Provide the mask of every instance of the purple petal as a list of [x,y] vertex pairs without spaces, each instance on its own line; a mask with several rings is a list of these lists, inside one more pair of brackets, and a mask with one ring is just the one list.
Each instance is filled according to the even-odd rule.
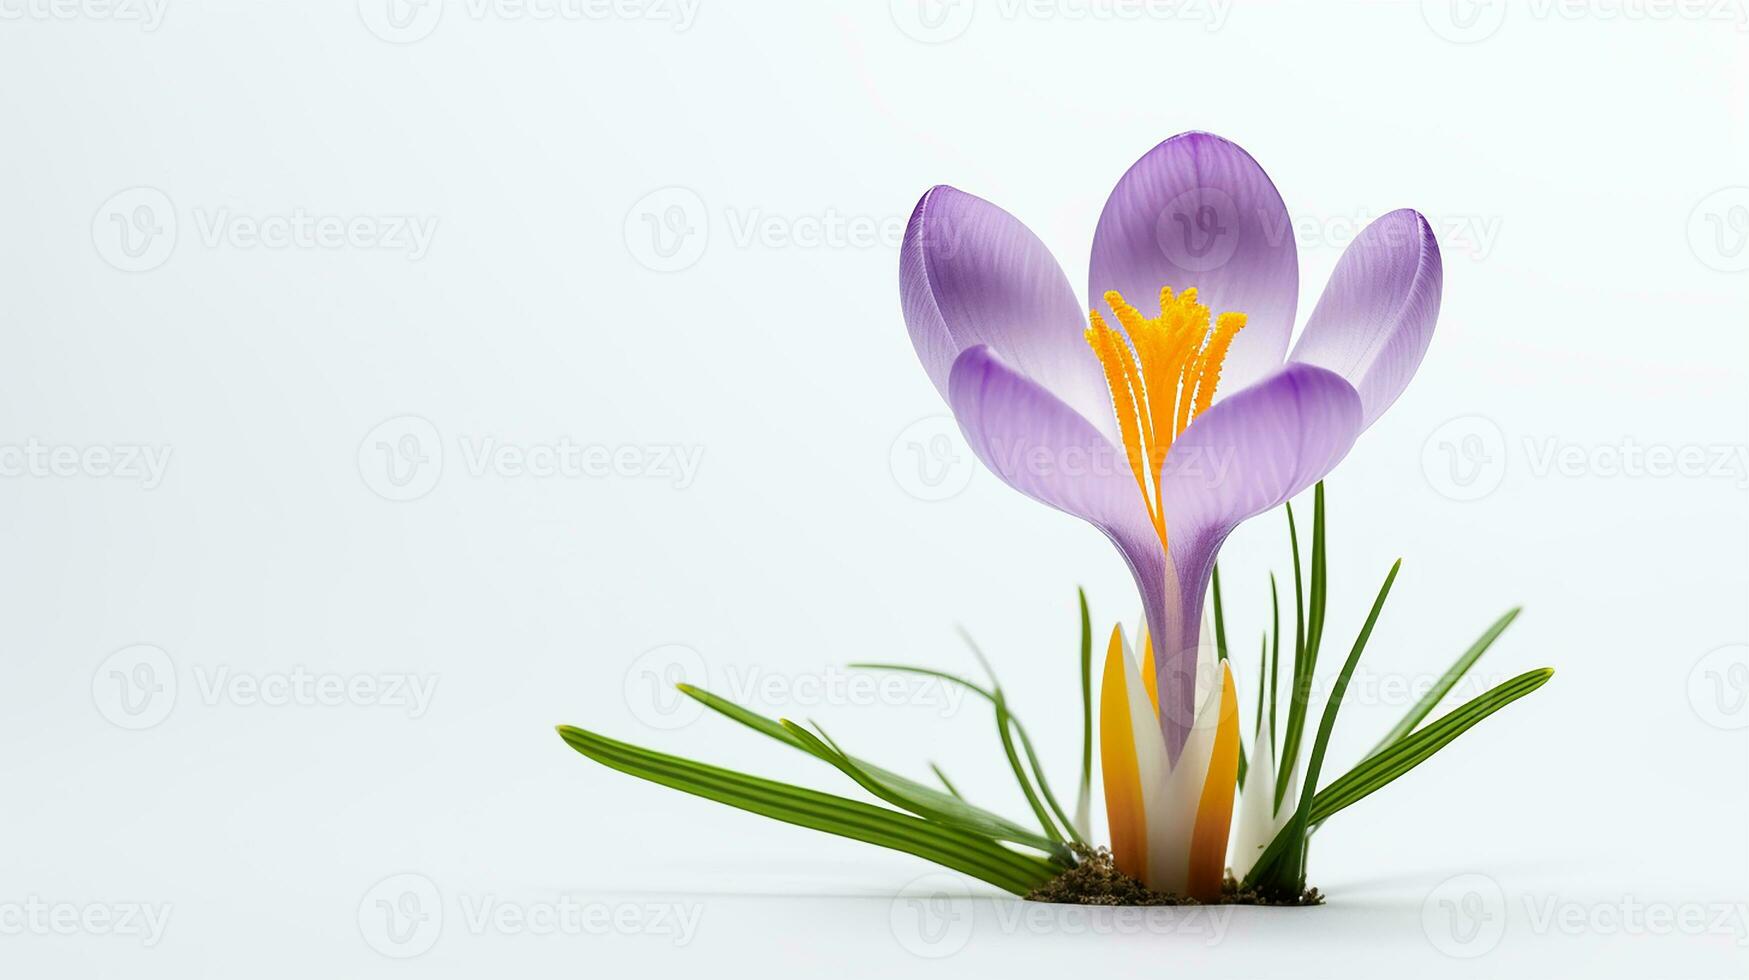
[[1232,394],[1196,418],[1169,450],[1162,472],[1168,542],[1179,588],[1177,604],[1167,609],[1166,642],[1155,641],[1162,726],[1174,755],[1187,730],[1194,707],[1195,658],[1205,594],[1220,545],[1240,522],[1286,501],[1324,477],[1345,456],[1363,426],[1360,399],[1352,387],[1335,373],[1311,365],[1291,364],[1260,383]]
[[1401,394],[1423,359],[1433,333],[1441,299],[1442,265],[1437,242],[1425,218],[1410,209],[1394,211],[1371,223],[1344,252],[1292,353],[1292,360],[1325,367],[1345,377],[1360,395],[1364,413],[1363,428],[1373,423]]
[[1100,364],[1084,339],[1086,317],[1060,267],[1043,244],[1021,221],[989,202],[945,185],[933,188],[918,202],[907,228],[899,260],[902,309],[916,352],[937,388],[947,398],[950,369],[962,350],[985,344],[1108,434],[1116,436],[1111,403]]
[[1090,522],[1116,544],[1134,575],[1153,632],[1166,628],[1166,596],[1177,588],[1126,456],[1080,415],[1045,388],[1007,364],[987,346],[969,348],[955,362],[950,372],[949,402],[968,443],[980,460],[1008,485],[1034,499]]
[[1237,311],[1248,315],[1248,324],[1238,336],[1225,363],[1223,389],[1230,392],[1258,381],[1280,366],[1292,331],[1298,292],[1297,250],[1288,216],[1279,193],[1256,161],[1239,146],[1212,134],[1193,132],[1174,136],[1149,151],[1126,172],[1114,188],[1096,227],[1091,263],[1089,301],[1098,306],[1105,291],[1116,289],[1145,313],[1151,313],[1162,286],[1197,287],[1200,299],[1215,313]]

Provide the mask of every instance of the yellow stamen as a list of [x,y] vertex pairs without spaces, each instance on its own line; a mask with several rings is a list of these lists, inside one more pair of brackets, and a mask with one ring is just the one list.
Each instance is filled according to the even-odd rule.
[[1103,366],[1124,448],[1163,547],[1167,542],[1160,474],[1169,448],[1194,418],[1211,406],[1225,359],[1238,332],[1246,325],[1244,313],[1222,312],[1210,330],[1210,308],[1199,302],[1196,287],[1187,287],[1175,295],[1169,285],[1160,290],[1160,316],[1148,319],[1114,290],[1103,295],[1122,329],[1109,327],[1096,310],[1090,312],[1086,339]]
[[1152,433],[1141,432],[1136,398],[1142,397],[1139,370],[1124,339],[1107,326],[1097,311],[1090,311],[1090,326],[1086,332],[1086,338],[1101,362],[1112,398],[1121,438],[1149,510],[1150,520],[1158,525],[1143,465],[1143,446],[1152,440]]
[[1196,398],[1195,412],[1199,414],[1210,407],[1224,361],[1236,334],[1246,325],[1246,315],[1242,313],[1226,312],[1217,317],[1215,330],[1203,355],[1204,364],[1202,368]]

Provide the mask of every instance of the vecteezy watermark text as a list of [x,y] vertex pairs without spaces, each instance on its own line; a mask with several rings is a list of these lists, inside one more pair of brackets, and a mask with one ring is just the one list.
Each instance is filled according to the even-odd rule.
[[138,481],[145,490],[155,489],[162,483],[172,456],[172,447],[129,444],[76,445],[47,443],[33,437],[19,444],[0,444],[0,478],[99,478]]
[[1453,958],[1472,959],[1490,954],[1510,932],[1536,935],[1717,936],[1734,940],[1737,946],[1749,946],[1749,903],[1734,901],[1673,901],[1623,894],[1618,898],[1582,899],[1549,893],[1523,893],[1513,903],[1500,883],[1488,875],[1469,873],[1451,877],[1432,889],[1424,899],[1422,919],[1425,935],[1435,948]]
[[49,901],[33,895],[21,901],[0,901],[0,936],[110,936],[137,939],[144,948],[154,947],[160,942],[168,925],[174,907],[170,903]]
[[170,0],[0,0],[0,21],[68,22],[79,21],[139,24],[141,31],[154,32],[163,22]]
[[447,3],[443,0],[358,0],[359,14],[367,29],[383,40],[397,44],[410,44],[424,39],[437,29],[447,7],[471,21],[558,23],[651,22],[668,24],[676,34],[689,30],[696,21],[701,0],[462,0],[458,3]]
[[[472,937],[590,937],[612,935],[655,937],[677,947],[689,945],[698,932],[704,905],[695,901],[621,901],[588,898],[570,893],[539,899],[512,898],[489,892],[456,894],[453,907],[466,934]],[[432,948],[444,934],[446,922],[456,921],[435,881],[423,874],[407,873],[388,876],[365,891],[357,910],[358,926],[365,943],[384,956],[400,959],[415,957]]]
[[889,0],[891,19],[903,34],[925,44],[939,44],[954,40],[965,33],[981,10],[1003,21],[1134,23],[1147,21],[1201,24],[1207,32],[1222,29],[1233,6],[1232,0]]
[[1478,43],[1495,35],[1509,20],[1622,23],[1709,22],[1731,26],[1738,31],[1749,30],[1749,14],[1742,0],[1421,0],[1422,15],[1429,28],[1442,39],[1459,44]]
[[1732,443],[1647,443],[1631,438],[1586,442],[1528,434],[1511,441],[1498,424],[1486,416],[1472,415],[1451,419],[1434,430],[1423,444],[1422,465],[1427,482],[1440,494],[1454,500],[1471,501],[1486,497],[1500,486],[1510,469],[1517,467],[1534,479],[1716,480],[1749,490],[1749,445]]
[[[315,671],[300,665],[284,670],[240,670],[226,664],[196,664],[189,670],[198,703],[207,708],[367,708],[400,711],[413,721],[424,717],[432,703],[439,679],[433,674],[355,671]],[[91,686],[93,702],[102,716],[118,727],[135,731],[151,728],[163,722],[173,711],[185,686],[175,663],[164,649],[150,644],[135,644],[108,655],[93,671]]]
[[[547,440],[521,441],[490,435],[462,434],[455,441],[465,475],[477,479],[631,479],[665,481],[676,490],[687,490],[697,477],[705,450],[701,445],[666,443],[587,443],[565,436]],[[384,499],[400,502],[416,500],[432,492],[443,474],[446,453],[443,438],[435,425],[421,416],[405,415],[386,420],[372,428],[358,445],[356,457],[360,477],[367,487]]]
[[912,880],[892,898],[889,909],[889,925],[894,938],[904,950],[924,959],[944,959],[960,952],[973,941],[979,928],[980,910],[990,913],[984,921],[999,934],[1094,936],[1169,935],[1179,942],[1216,946],[1225,939],[1233,912],[1233,906],[1082,906],[976,899],[962,877],[933,871]]
[[623,676],[623,693],[628,708],[644,724],[658,730],[674,730],[690,724],[704,714],[704,705],[679,689],[682,684],[707,690],[739,704],[774,714],[824,706],[932,708],[945,718],[959,713],[968,692],[958,684],[930,676],[851,669],[830,665],[818,671],[786,672],[748,664],[719,665],[714,674],[698,650],[683,644],[667,644],[644,651],[629,664]]
[[330,212],[295,206],[283,211],[245,212],[226,206],[213,207],[197,206],[182,215],[166,191],[146,185],[121,190],[103,202],[92,217],[91,237],[99,257],[117,270],[132,273],[148,272],[165,264],[175,252],[184,228],[192,221],[198,243],[206,249],[331,251],[348,250],[396,253],[416,262],[428,256],[440,222],[435,215],[380,212]]

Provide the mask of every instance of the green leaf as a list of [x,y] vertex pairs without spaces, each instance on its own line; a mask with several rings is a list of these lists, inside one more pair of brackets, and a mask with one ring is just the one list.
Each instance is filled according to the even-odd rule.
[[706,690],[687,683],[679,683],[675,686],[681,692],[710,708],[750,728],[797,748],[805,748],[800,740],[778,722],[767,718]]
[[[1058,803],[1045,776],[1032,742],[1020,719],[1007,710],[1004,702],[1003,711],[1012,723],[1033,774],[1044,797],[1067,828],[1070,838],[1077,842],[1084,843]],[[888,663],[858,662],[847,665],[855,669],[882,670],[927,676],[957,684],[995,704],[1000,693],[999,688],[987,689],[961,676],[930,668]],[[982,655],[974,645],[973,649],[982,661]],[[987,661],[983,664],[989,670]]]
[[929,764],[931,769],[941,782],[948,792],[957,798],[963,800],[963,796],[936,763],[930,762]]
[[1311,814],[1312,822],[1319,822],[1373,793],[1414,768],[1486,717],[1543,686],[1554,674],[1553,668],[1541,668],[1527,672],[1500,684],[1422,728],[1397,740],[1383,750],[1371,756],[1327,786],[1315,799]]
[[1053,853],[1062,852],[1059,843],[1014,824],[998,815],[966,803],[951,792],[944,792],[909,779],[861,759],[845,755],[779,722],[767,718],[717,695],[689,684],[678,684],[679,690],[710,708],[753,729],[834,765],[876,796],[921,816],[934,817],[980,835],[1024,845]]
[[1315,790],[1330,737],[1349,683],[1378,620],[1401,566],[1400,558],[1392,567],[1381,588],[1348,657],[1341,668],[1325,706],[1309,758],[1305,782],[1295,816],[1282,833],[1290,835],[1283,876],[1293,894],[1298,894],[1304,887],[1305,836],[1309,825]]
[[[1375,792],[1414,768],[1488,716],[1541,687],[1555,672],[1550,668],[1540,668],[1506,681],[1419,730],[1399,740],[1377,755],[1370,757],[1317,793],[1313,800],[1309,821],[1316,825]],[[1254,884],[1282,855],[1289,841],[1285,834],[1278,834],[1258,861],[1246,884]]]
[[1397,725],[1369,752],[1368,756],[1376,755],[1389,745],[1410,732],[1431,712],[1522,611],[1522,606],[1509,611],[1494,622],[1470,648],[1466,650],[1438,681],[1424,694]]
[[[1295,592],[1295,643],[1289,706],[1279,765],[1275,807],[1278,812],[1284,801],[1290,775],[1297,767],[1315,668],[1315,649],[1309,634],[1296,525],[1291,504],[1287,508],[1293,564]],[[1314,550],[1318,548],[1319,527],[1314,526]],[[1321,586],[1314,578],[1312,589],[1315,595]],[[1322,510],[1319,506],[1315,511],[1315,520],[1321,518]],[[1315,557],[1311,571],[1316,575],[1318,565]]]
[[[1007,759],[1025,798],[1046,835],[1060,844],[1064,842],[1063,835],[1052,822],[1019,759],[1014,745],[1010,727],[1012,719],[1007,710],[1005,698],[992,664],[967,630],[960,628],[961,637],[990,678],[992,699],[999,737]],[[1045,794],[1051,801],[1051,806],[1068,829],[1069,836],[1076,836],[1072,824],[1046,787]],[[1043,785],[1045,777],[1028,740],[1026,746],[1034,774]]]
[[1212,576],[1214,625],[1217,656],[1218,661],[1224,661],[1228,659],[1228,653],[1219,569],[1218,564],[1213,567]]
[[[874,796],[935,823],[952,826],[980,836],[1013,841],[1006,821],[985,819],[985,815],[949,794],[895,777],[874,767],[865,766],[844,752],[828,738],[824,740],[786,718],[779,723],[799,741],[804,749],[839,769]],[[1022,830],[1028,844],[1037,839],[1039,848],[1066,858],[1067,853]]]
[[1021,745],[1037,785],[1050,809],[1061,823],[1068,838],[1077,843],[1086,843],[1072,819],[1067,815],[1052,791],[1044,775],[1036,752],[1028,735],[1009,714],[1009,720],[1015,724],[1015,731],[1021,741]]
[[1306,644],[1306,657],[1309,667],[1315,667],[1321,648],[1321,643],[1326,621],[1328,593],[1325,485],[1320,481],[1314,487],[1314,512],[1308,621]]
[[[1083,717],[1083,740],[1080,781],[1078,792],[1077,815],[1087,813],[1091,794],[1091,776],[1093,754],[1092,670],[1091,666],[1093,639],[1090,611],[1084,589],[1078,589],[1081,635],[1079,652]],[[1080,830],[1071,823],[1071,827],[1079,838]]]
[[570,726],[558,726],[559,735],[577,752],[613,769],[675,789],[778,820],[906,852],[985,881],[1016,894],[1024,894],[1063,870],[1060,864],[1012,852],[996,842],[895,811],[648,750]]
[[1270,583],[1272,618],[1273,628],[1272,633],[1269,674],[1269,734],[1272,753],[1277,748],[1277,708],[1279,685],[1279,660],[1282,630],[1277,583],[1273,572],[1269,575]]
[[1269,675],[1269,637],[1266,630],[1260,638],[1259,672],[1254,733],[1254,740],[1261,744],[1266,700],[1266,686]]
[[1064,840],[1034,789],[1018,756],[1011,731],[1012,720],[1007,711],[1005,699],[1000,687],[996,685],[994,704],[998,733],[1006,756],[1027,802],[1047,836],[1060,843]]

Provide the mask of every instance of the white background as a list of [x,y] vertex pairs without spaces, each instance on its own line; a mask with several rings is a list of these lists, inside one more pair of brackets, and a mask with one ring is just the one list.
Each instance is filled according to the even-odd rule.
[[[1200,975],[1742,975],[1748,952],[1749,715],[1749,336],[1749,34],[1741,0],[1702,5],[1594,3],[842,4],[403,5],[0,1],[0,326],[0,748],[0,962],[10,976],[407,975],[407,971],[872,976],[914,971],[1189,969]],[[1128,575],[1101,536],[1002,487],[951,437],[897,312],[897,237],[919,193],[944,181],[1003,204],[1037,230],[1080,284],[1097,211],[1116,176],[1159,139],[1195,127],[1236,139],[1269,170],[1298,222],[1304,313],[1358,225],[1401,205],[1428,214],[1445,248],[1444,314],[1420,376],[1331,479],[1332,669],[1393,557],[1406,563],[1331,748],[1341,770],[1405,710],[1401,684],[1424,683],[1512,604],[1527,611],[1476,670],[1484,683],[1550,664],[1556,679],[1319,834],[1310,866],[1330,905],[1193,919],[1016,921],[1025,908],[909,857],[758,819],[600,769],[558,741],[555,722],[849,794],[835,773],[731,723],[654,699],[651,679],[681,670],[770,714],[817,719],[847,746],[915,775],[936,759],[975,800],[1024,816],[983,707],[866,703],[836,669],[861,658],[976,670],[952,632],[961,623],[989,650],[1066,797],[1080,756],[1073,587],[1087,586],[1102,630],[1138,614]],[[1241,529],[1223,555],[1234,629],[1249,652],[1267,611],[1266,573],[1285,573],[1283,519],[1272,513]],[[609,916],[606,927],[531,936],[480,908],[534,916],[567,900]],[[482,446],[534,455],[565,444],[609,462],[539,476]],[[118,935],[100,919],[144,904],[170,916],[158,936]],[[343,687],[330,704],[257,695],[296,675]],[[699,463],[686,475],[655,457],[676,447]],[[431,693],[415,705],[387,686],[411,680]]]

